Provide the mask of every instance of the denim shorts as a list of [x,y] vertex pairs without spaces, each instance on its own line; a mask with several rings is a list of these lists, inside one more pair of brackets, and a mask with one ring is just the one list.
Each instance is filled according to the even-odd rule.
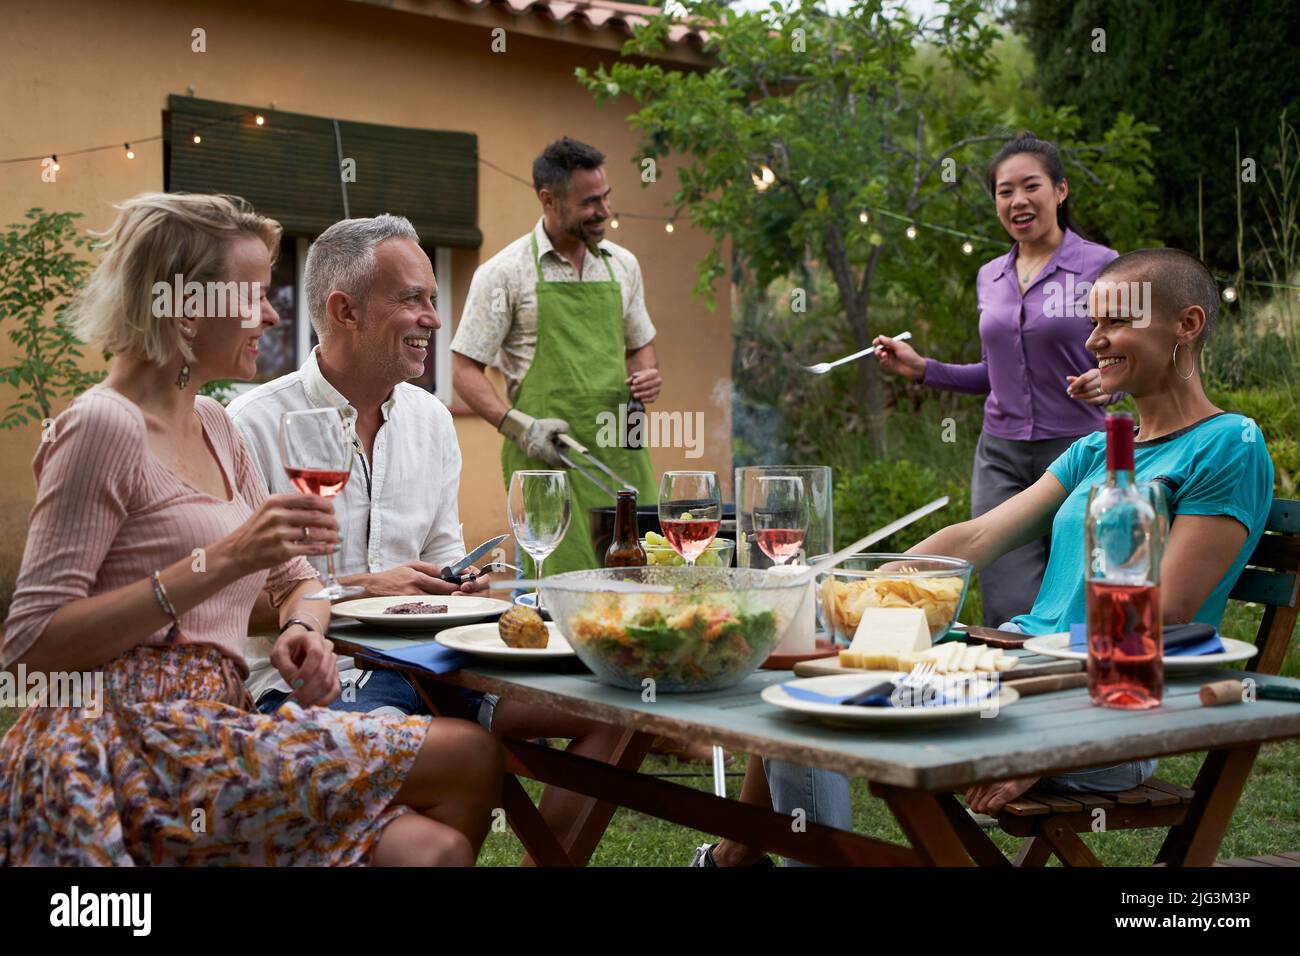
[[[355,669],[339,673],[343,693],[329,705],[329,710],[398,716],[411,715],[429,715],[430,711],[418,691],[403,674],[389,670],[360,671]],[[458,687],[458,692],[480,724],[489,730],[498,697]],[[288,695],[279,690],[268,690],[257,701],[258,710],[263,713],[275,712]],[[348,689],[355,681],[355,691],[349,695]]]

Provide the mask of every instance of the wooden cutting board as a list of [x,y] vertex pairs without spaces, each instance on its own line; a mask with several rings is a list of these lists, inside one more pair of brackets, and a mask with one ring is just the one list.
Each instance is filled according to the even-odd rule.
[[[1072,660],[1045,660],[1039,657],[1035,663],[1022,663],[1008,671],[1000,672],[1002,682],[1012,682],[1024,679],[1049,675],[1074,673],[1084,671],[1083,662]],[[822,659],[800,662],[794,666],[793,671],[796,677],[808,677],[840,675],[862,673],[862,669],[841,667],[837,656]]]

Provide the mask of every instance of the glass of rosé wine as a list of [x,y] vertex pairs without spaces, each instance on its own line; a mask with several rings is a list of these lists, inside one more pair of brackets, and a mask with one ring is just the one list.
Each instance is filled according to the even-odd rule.
[[719,530],[722,516],[722,507],[716,472],[670,471],[664,474],[659,488],[658,511],[662,533],[676,552],[682,556],[688,566],[694,566],[697,558],[705,552]]
[[797,563],[808,530],[809,514],[803,479],[797,476],[765,476],[756,479],[753,500],[753,537],[760,550],[776,565]]
[[[290,482],[299,492],[332,499],[341,493],[349,480],[355,453],[350,431],[338,409],[333,407],[285,412],[281,417],[279,436],[282,463]],[[361,586],[345,586],[336,580],[332,552],[326,555],[326,576],[323,589],[308,596],[309,599],[336,600],[366,593]]]

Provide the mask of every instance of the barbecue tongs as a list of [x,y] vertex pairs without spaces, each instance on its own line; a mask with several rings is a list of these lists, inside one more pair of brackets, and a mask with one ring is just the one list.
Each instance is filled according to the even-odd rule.
[[593,466],[614,482],[616,488],[633,491],[638,489],[592,455],[587,448],[567,434],[557,433],[554,439],[558,446],[565,446],[571,451],[573,458],[560,451],[560,458],[566,465],[579,473],[612,499],[617,499],[617,494],[604,481],[575,461],[574,457],[580,458],[584,464]]

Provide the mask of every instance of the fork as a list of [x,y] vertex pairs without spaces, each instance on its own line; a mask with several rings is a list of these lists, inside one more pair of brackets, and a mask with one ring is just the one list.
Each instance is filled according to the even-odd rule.
[[[902,680],[896,683],[896,694],[905,689],[911,691],[907,696],[909,702],[900,706],[917,706],[917,691],[923,688],[935,672],[935,665],[933,661],[924,661],[916,664]],[[924,706],[924,694],[920,706]],[[904,698],[898,697],[899,702]]]
[[[830,362],[823,362],[808,366],[802,366],[807,371],[816,375],[824,374],[835,367],[878,351],[882,346],[875,345]],[[904,331],[893,337],[894,341],[905,341],[912,337],[910,331]]]

